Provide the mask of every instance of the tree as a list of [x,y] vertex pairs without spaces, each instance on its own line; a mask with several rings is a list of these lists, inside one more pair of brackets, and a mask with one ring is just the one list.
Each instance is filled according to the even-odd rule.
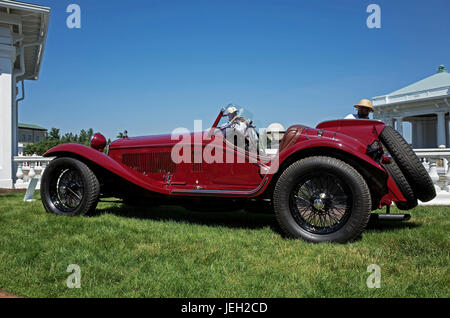
[[81,129],[79,137],[76,133],[75,135],[71,132],[64,134],[61,138],[60,133],[60,129],[52,128],[48,133],[48,137],[42,140],[35,144],[30,144],[26,146],[24,150],[24,154],[29,155],[37,154],[41,156],[50,149],[57,145],[61,144],[72,143],[77,143],[81,144],[88,145],[93,134],[93,129],[91,128],[87,130]]
[[60,140],[60,129],[55,128],[51,128],[51,129],[48,133],[48,139],[53,140]]
[[78,143],[82,144],[86,144],[84,143],[89,142],[87,133],[83,128],[80,132],[80,134],[78,138]]
[[65,135],[61,137],[61,142],[64,143],[71,143],[76,142],[75,138],[73,134],[73,133],[69,132],[71,133],[66,133]]
[[54,139],[44,139],[39,142],[35,144],[30,144],[25,147],[24,152],[27,155],[31,155],[36,154],[41,156],[50,149],[55,146],[59,144],[60,144],[60,140]]
[[87,132],[88,142],[89,143],[91,139],[94,134],[94,132],[92,128],[89,128]]

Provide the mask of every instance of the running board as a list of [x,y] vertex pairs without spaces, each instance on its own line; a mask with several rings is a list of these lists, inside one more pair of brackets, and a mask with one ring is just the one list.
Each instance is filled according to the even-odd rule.
[[371,213],[370,220],[373,221],[406,221],[410,220],[411,216],[410,214],[381,214],[373,213],[372,215]]
[[269,178],[265,177],[257,188],[252,190],[234,190],[212,189],[204,189],[200,188],[194,189],[174,189],[170,192],[177,194],[187,194],[204,195],[219,196],[223,195],[240,196],[249,196],[254,195],[261,191],[261,190],[266,184],[268,179]]

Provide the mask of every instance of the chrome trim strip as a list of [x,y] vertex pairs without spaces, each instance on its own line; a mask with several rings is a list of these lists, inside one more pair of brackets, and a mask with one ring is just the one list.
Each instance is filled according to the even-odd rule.
[[248,196],[259,192],[264,186],[267,183],[268,177],[264,178],[260,185],[255,189],[247,191],[243,190],[232,190],[210,189],[198,189],[200,190],[192,189],[174,189],[171,191],[172,193],[183,194],[191,194],[214,195],[231,195]]

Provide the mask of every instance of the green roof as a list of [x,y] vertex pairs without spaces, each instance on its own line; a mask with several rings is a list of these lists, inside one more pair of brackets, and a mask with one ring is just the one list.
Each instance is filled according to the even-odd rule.
[[43,130],[47,131],[47,129],[39,126],[37,125],[29,124],[19,123],[18,126],[18,128],[29,129],[39,130]]
[[441,87],[450,86],[450,75],[445,68],[443,64],[439,68],[437,73],[417,82],[389,94],[389,95],[393,95],[406,94],[415,92],[428,90]]

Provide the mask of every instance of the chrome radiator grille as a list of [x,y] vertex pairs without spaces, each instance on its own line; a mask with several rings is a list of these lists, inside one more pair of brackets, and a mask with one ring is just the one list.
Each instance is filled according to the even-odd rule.
[[148,152],[146,153],[127,153],[122,155],[122,162],[127,166],[139,172],[144,174],[159,173],[175,173],[177,169],[177,165],[172,161],[170,152]]

